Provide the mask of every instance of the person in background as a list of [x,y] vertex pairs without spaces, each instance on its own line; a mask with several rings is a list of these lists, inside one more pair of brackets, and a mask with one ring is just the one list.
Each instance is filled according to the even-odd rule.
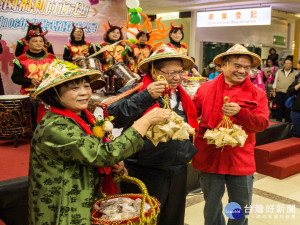
[[216,71],[215,65],[213,61],[214,60],[210,60],[208,63],[208,64],[203,70],[201,75],[204,77],[210,77],[208,76],[212,73],[215,73]]
[[22,85],[21,90],[21,94],[28,94],[30,93],[24,89],[26,88],[32,88],[37,87],[41,83],[44,78],[45,71],[51,63],[55,57],[52,53],[46,53],[44,49],[45,37],[44,37],[47,32],[41,33],[36,32],[31,29],[27,37],[29,37],[28,44],[29,49],[24,54],[20,55],[17,59],[13,60],[14,66],[13,72],[11,78],[13,82],[17,84]]
[[284,104],[287,99],[287,90],[289,86],[293,83],[298,72],[292,68],[292,63],[291,59],[287,58],[284,62],[284,68],[277,71],[273,85],[273,90],[272,94],[273,96],[276,100],[277,104],[277,108],[275,116],[276,117],[276,121],[278,121],[282,122],[283,118],[285,118],[285,122],[291,122],[290,115],[290,109],[286,108]]
[[[241,45],[236,44],[227,51],[216,56],[214,59],[215,64],[220,65],[224,72],[210,82],[203,83],[198,89],[193,99],[195,105],[197,110],[197,117],[201,116],[201,121],[199,126],[199,130],[195,133],[194,143],[198,150],[192,162],[194,168],[199,170],[200,181],[205,201],[204,211],[205,225],[226,225],[223,211],[222,198],[225,192],[225,185],[230,202],[235,202],[240,205],[243,213],[242,217],[238,219],[229,219],[227,224],[243,225],[247,225],[249,212],[246,207],[251,206],[252,198],[253,182],[255,170],[254,148],[255,144],[255,133],[265,130],[268,126],[269,113],[266,95],[261,89],[254,86],[248,77],[251,69],[257,67],[261,62],[260,57],[256,54],[249,51]],[[216,148],[216,145],[207,143],[207,140],[203,138],[204,134],[207,130],[217,128],[222,120],[224,115],[229,117],[233,123],[241,126],[248,136],[243,147],[238,146],[232,147],[228,144],[222,148]],[[229,97],[229,102],[224,102],[224,96]]]
[[[115,64],[119,62],[125,62],[125,56],[121,53],[126,52],[125,47],[125,45],[121,42],[116,45],[111,46],[107,50],[96,56],[101,62],[102,64],[102,70],[105,72],[111,67]],[[113,25],[108,22],[109,28],[103,36],[104,42],[100,44],[96,44],[96,52],[100,51],[101,48],[109,46],[119,41],[123,40],[122,27],[116,26]],[[120,81],[121,79],[116,76],[108,76],[104,79],[106,79],[106,93],[109,94],[115,94],[118,89],[122,87],[122,85]]]
[[300,73],[300,59],[297,64],[297,69]]
[[[195,64],[193,68],[190,70],[189,71],[189,77],[200,77],[201,76],[199,72],[198,71],[198,66]],[[195,58],[193,57],[190,58],[193,60],[194,64],[195,62]]]
[[[39,33],[43,33],[41,25],[43,23],[32,23],[27,20],[26,22],[28,23],[28,28],[25,37],[19,40],[18,39],[17,45],[15,51],[15,56],[17,57],[25,53],[26,53],[29,48],[28,42],[30,38],[29,35],[29,31],[32,30],[35,32]],[[50,53],[54,55],[52,43],[45,39],[44,44],[44,51]]]
[[264,74],[267,79],[267,81],[269,84],[273,84],[275,79],[275,75],[278,69],[278,68],[275,64],[273,60],[269,59],[267,59],[266,66],[264,70]]
[[[13,72],[11,78],[13,82],[21,86],[21,94],[26,95],[30,95],[31,93],[27,88],[34,90],[41,83],[45,76],[45,73],[48,67],[56,57],[53,54],[44,52],[46,51],[44,50],[45,40],[44,35],[45,37],[46,32],[42,33],[38,33],[30,30],[28,35],[29,37],[28,44],[29,48],[26,53],[23,54],[13,60],[14,65]],[[31,99],[31,103],[32,125],[34,129],[37,124],[38,116],[39,111],[42,117],[43,112],[38,110],[39,102]]]
[[[96,56],[100,60],[102,64],[102,68],[104,72],[108,70],[108,68],[118,62],[124,62],[124,59],[122,54],[125,50],[125,46],[122,42],[110,48],[106,51]],[[96,44],[96,52],[101,50],[100,49],[102,48],[109,45],[113,44],[118,41],[123,40],[122,28],[124,27],[120,26],[117,26],[113,25],[108,22],[109,28],[106,32],[103,37],[104,42],[100,44]]]
[[95,53],[93,45],[90,41],[85,41],[84,29],[87,27],[76,27],[74,23],[72,23],[73,27],[73,28],[70,34],[70,42],[65,45],[64,48],[63,59],[70,62],[86,57]]
[[129,65],[129,69],[133,72],[141,75],[141,73],[142,72],[138,71],[138,65],[143,59],[147,58],[152,54],[153,50],[151,46],[146,44],[146,43],[149,39],[150,38],[149,33],[145,33],[144,31],[138,31],[140,32],[136,34],[136,38],[138,41],[138,43],[130,45],[130,49],[129,47],[126,51],[128,54],[130,58]]
[[[140,150],[144,144],[143,137],[150,125],[163,121],[170,116],[170,111],[163,109],[154,109],[137,120],[120,136],[113,141],[104,143],[93,128],[95,124],[95,118],[87,109],[92,93],[90,84],[100,78],[100,72],[92,74],[88,71],[68,73],[60,72],[52,74],[40,85],[34,94],[34,98],[39,97],[51,107],[38,125],[33,135],[31,147],[28,182],[29,224],[33,225],[50,224],[68,225],[73,224],[91,224],[91,213],[101,178],[101,169],[107,171],[128,175],[121,161]],[[112,188],[108,186],[105,193]]]
[[266,81],[266,91],[268,99],[271,97],[271,93],[273,89],[273,85],[275,78],[275,74],[277,73],[278,69],[278,68],[273,61],[274,60],[268,59],[267,59],[266,63],[266,67],[264,69],[264,75],[267,80]]
[[[143,60],[139,65],[139,70],[146,74],[142,79],[143,84],[137,91],[113,104],[108,107],[108,113],[116,118],[113,121],[118,128],[126,128],[151,109],[156,107],[163,108],[165,103],[162,96],[167,84],[171,90],[170,99],[170,107],[187,122],[194,128],[198,125],[195,107],[189,96],[180,84],[187,70],[193,68],[194,64],[191,58],[178,53],[168,46],[164,45],[159,48],[148,58]],[[129,175],[137,178],[144,182],[150,195],[156,197],[161,204],[158,225],[184,225],[187,174],[187,164],[192,158],[197,151],[190,140],[170,140],[165,143],[161,142],[156,146],[148,139],[145,138],[143,148],[141,152],[133,155],[125,161],[125,165],[128,170]],[[140,192],[135,185],[125,183],[121,185],[123,193],[138,193]],[[125,87],[118,92],[121,94],[134,86]],[[163,76],[166,81],[158,81],[157,75]]]
[[186,46],[182,44],[181,43],[184,37],[183,27],[182,23],[180,27],[178,26],[173,26],[172,22],[171,24],[171,29],[169,33],[169,38],[170,42],[166,43],[167,46],[175,50],[177,53],[182,54],[187,56],[188,54],[188,50]]
[[267,79],[264,75],[264,71],[262,70],[261,69],[259,65],[257,68],[258,69],[252,69],[249,75],[249,77],[251,81],[255,86],[260,88],[264,91],[266,90],[265,87],[265,83]]
[[221,67],[218,65],[216,65],[216,71],[215,72],[210,74],[209,76],[209,80],[213,80],[215,78],[223,72]]
[[279,57],[277,53],[276,54],[276,49],[274,48],[270,48],[268,58],[266,59],[271,59],[274,63],[274,65],[278,66],[278,57]]
[[300,138],[300,72],[299,72],[296,77],[294,82],[290,85],[287,91],[288,98],[289,97],[295,95],[295,98],[294,98],[290,116],[291,116],[291,120],[293,124],[293,136]]

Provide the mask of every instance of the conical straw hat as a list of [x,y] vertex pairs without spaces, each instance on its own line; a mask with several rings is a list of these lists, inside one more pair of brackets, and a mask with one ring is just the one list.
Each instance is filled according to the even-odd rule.
[[153,53],[152,52],[151,56],[141,61],[138,65],[138,69],[143,73],[147,73],[148,71],[148,69],[152,61],[153,61],[164,58],[181,58],[183,62],[183,70],[189,70],[193,68],[194,66],[194,62],[190,57],[177,53],[175,50],[164,44]]
[[248,49],[243,46],[239,44],[235,44],[234,46],[229,49],[225,52],[218,55],[213,60],[216,65],[222,65],[222,59],[224,56],[231,55],[239,54],[242,55],[249,55],[252,59],[253,63],[252,67],[254,68],[258,67],[261,63],[262,60],[261,60],[260,56],[254,53],[249,51]]
[[51,64],[50,64],[45,73],[45,78],[42,82],[37,88],[35,92],[33,93],[33,97],[35,98],[43,92],[49,89],[65,82],[86,76],[89,76],[90,80],[91,83],[95,81],[101,76],[101,72],[97,70],[84,69],[79,67],[76,65],[67,61],[60,60],[56,59],[55,58]]

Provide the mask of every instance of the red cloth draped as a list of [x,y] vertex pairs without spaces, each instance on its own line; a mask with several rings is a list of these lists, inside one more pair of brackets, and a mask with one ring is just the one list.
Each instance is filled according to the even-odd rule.
[[[178,85],[177,89],[182,102],[182,105],[185,112],[187,116],[188,123],[189,125],[197,130],[198,130],[198,126],[197,113],[195,106],[190,97],[187,93],[182,87],[181,85]],[[151,75],[148,74],[143,78],[142,83],[143,81],[143,86],[140,88],[138,92],[140,92],[148,87],[148,85],[152,83],[153,81]],[[157,101],[152,107],[148,108],[148,109],[145,113],[156,107],[160,107]]]
[[[211,85],[209,89],[206,92],[207,94],[204,100],[203,105],[205,105],[206,106],[202,108],[202,114],[201,114],[203,118],[209,118],[208,121],[204,120],[205,121],[201,120],[201,126],[210,128],[214,128],[218,125],[217,122],[219,113],[222,111],[221,109],[223,105],[223,99],[224,85],[225,83],[224,78],[224,74],[222,73],[212,81],[210,81],[215,83],[215,85]],[[255,97],[253,96],[256,92],[254,91],[254,87],[250,80],[250,79],[247,78],[241,85],[241,95],[246,99],[253,102],[253,104],[256,104]],[[196,93],[195,97],[198,94]]]
[[38,109],[37,123],[39,123],[43,117],[46,113],[45,105],[43,103],[39,103],[38,108]]
[[[97,167],[98,171],[102,174],[106,175],[103,180],[102,183],[102,191],[107,194],[109,195],[113,195],[118,193],[118,189],[114,182],[112,178],[111,167]],[[67,109],[59,109],[54,107],[50,107],[50,111],[54,113],[68,117],[74,119],[83,129],[86,133],[90,135],[94,135],[91,129],[90,128],[78,115],[71,111]],[[88,110],[85,109],[83,110],[87,116],[88,121],[93,125],[94,125],[96,121],[95,118]],[[109,142],[109,140],[104,137],[103,139],[103,143]]]

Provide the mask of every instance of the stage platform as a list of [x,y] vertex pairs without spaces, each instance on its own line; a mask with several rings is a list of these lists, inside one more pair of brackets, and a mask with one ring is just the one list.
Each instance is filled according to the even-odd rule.
[[279,122],[269,121],[269,126],[266,130],[262,132],[256,133],[256,146],[257,146],[270,143],[273,142],[283,140],[292,137],[292,129],[293,125],[291,123]]

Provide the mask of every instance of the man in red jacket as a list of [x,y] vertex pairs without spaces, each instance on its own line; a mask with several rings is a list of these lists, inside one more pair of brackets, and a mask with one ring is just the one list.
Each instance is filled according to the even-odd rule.
[[[237,44],[225,52],[218,55],[214,58],[214,63],[221,66],[223,73],[211,81],[207,82],[200,86],[195,95],[193,101],[196,107],[198,116],[202,116],[198,131],[195,137],[195,142],[198,152],[193,159],[193,167],[200,171],[200,181],[205,200],[204,216],[206,225],[225,225],[225,220],[222,211],[222,199],[226,185],[229,197],[229,201],[238,203],[241,208],[241,212],[236,211],[227,213],[225,207],[225,213],[229,218],[228,224],[236,224],[245,225],[249,223],[246,215],[245,217],[245,207],[251,207],[252,192],[253,186],[253,175],[255,171],[254,149],[255,143],[255,133],[265,130],[268,126],[269,113],[266,95],[262,90],[254,86],[248,77],[251,68],[255,68],[262,62],[258,55],[248,51],[245,47]],[[206,130],[216,128],[220,123],[224,115],[229,116],[233,123],[241,126],[248,136],[243,147],[226,145],[222,148],[218,148],[213,144],[207,144],[207,142],[203,137]],[[230,103],[224,103],[224,97],[229,97]],[[228,214],[237,213],[236,217]]]

